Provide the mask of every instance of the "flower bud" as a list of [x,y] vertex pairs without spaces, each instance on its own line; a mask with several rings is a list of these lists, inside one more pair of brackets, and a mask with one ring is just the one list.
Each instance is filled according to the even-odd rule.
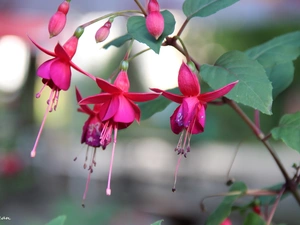
[[69,9],[69,3],[68,1],[64,1],[64,2],[60,4],[58,8],[56,13],[50,18],[48,26],[48,30],[51,38],[58,35],[63,29],[65,27],[66,21],[66,14],[68,13]]
[[99,42],[103,42],[108,36],[110,32],[111,24],[112,24],[110,20],[106,22],[103,26],[99,28],[95,35],[95,39],[97,43]]
[[146,27],[148,31],[156,40],[160,37],[163,32],[164,28],[164,19],[161,13],[160,12],[160,7],[157,1],[158,0],[150,0],[147,6],[148,14],[146,18]]

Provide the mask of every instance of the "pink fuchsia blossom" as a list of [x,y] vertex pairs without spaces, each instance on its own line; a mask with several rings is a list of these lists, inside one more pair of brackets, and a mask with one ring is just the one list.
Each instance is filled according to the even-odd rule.
[[[86,114],[89,115],[89,116],[83,127],[82,135],[81,139],[81,143],[85,143],[88,146],[86,152],[84,167],[85,170],[87,168],[87,164],[89,152],[89,147],[93,147],[93,150],[91,154],[92,160],[91,158],[90,163],[88,167],[89,174],[87,179],[86,186],[83,196],[83,202],[82,204],[84,208],[84,201],[86,198],[89,186],[91,174],[93,173],[93,169],[96,165],[96,160],[95,160],[97,148],[101,146],[100,143],[100,136],[101,132],[102,124],[99,117],[99,113],[101,108],[101,104],[95,104],[92,110],[86,105],[80,105],[80,108],[78,108],[78,111]],[[78,89],[76,87],[76,96],[77,102],[79,102],[83,99]],[[75,161],[77,160],[77,156],[74,160]]]
[[32,151],[31,152],[31,157],[35,157],[36,153],[36,148],[44,125],[48,112],[56,110],[58,103],[59,98],[59,94],[61,90],[67,91],[69,89],[71,80],[71,67],[80,72],[88,76],[95,81],[95,77],[85,72],[72,62],[71,60],[75,53],[77,48],[78,41],[78,37],[75,32],[74,36],[73,36],[62,46],[58,43],[55,48],[53,53],[43,48],[35,42],[31,40],[36,47],[45,53],[53,57],[52,59],[48,60],[39,66],[37,70],[37,75],[42,78],[42,81],[44,84],[42,88],[36,95],[37,98],[39,98],[43,90],[48,85],[51,89],[50,97],[47,101],[48,105],[39,131]]
[[232,225],[232,223],[230,219],[228,218],[227,218],[219,225]]
[[118,75],[113,84],[110,83],[102,79],[96,77],[96,82],[103,92],[86,98],[80,101],[80,105],[91,104],[102,104],[101,109],[99,113],[100,118],[103,124],[100,136],[100,145],[104,148],[109,144],[111,139],[112,133],[114,133],[112,152],[108,179],[108,183],[106,191],[106,195],[111,195],[111,190],[110,185],[113,161],[114,157],[114,153],[116,145],[117,139],[117,134],[118,130],[127,128],[129,126],[136,120],[138,123],[140,120],[140,108],[133,102],[143,102],[152,100],[158,97],[160,95],[156,93],[137,93],[129,92],[130,85],[128,77],[127,71],[121,70]]
[[147,5],[147,8],[148,14],[146,17],[146,27],[148,31],[156,40],[160,37],[164,30],[164,19],[161,13],[160,12],[160,7],[158,2],[156,1],[158,0],[150,0]]
[[190,149],[190,142],[192,134],[197,134],[203,132],[205,127],[205,123],[206,117],[205,112],[208,102],[212,101],[225,95],[236,85],[238,81],[233,82],[219,89],[214,91],[201,94],[201,90],[199,82],[197,76],[190,68],[187,64],[183,63],[182,64],[179,70],[178,79],[178,85],[180,92],[181,90],[182,95],[178,95],[164,91],[159,89],[154,88],[150,89],[155,92],[162,93],[163,96],[179,104],[170,118],[170,123],[172,131],[176,134],[182,133],[181,134],[179,141],[175,149],[180,155],[176,168],[175,177],[175,181],[173,191],[175,191],[175,187],[177,176],[178,169],[182,155],[186,156]]
[[51,38],[58,35],[63,29],[65,27],[66,21],[66,16],[69,10],[70,5],[69,1],[63,1],[59,6],[56,13],[50,18],[48,26],[48,30]]

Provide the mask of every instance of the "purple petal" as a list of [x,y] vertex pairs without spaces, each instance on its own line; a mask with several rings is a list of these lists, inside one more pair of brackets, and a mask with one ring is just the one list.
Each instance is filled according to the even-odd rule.
[[55,85],[60,89],[65,91],[69,89],[71,80],[71,73],[70,66],[66,63],[60,60],[57,60],[53,62],[50,69],[50,76]]
[[171,129],[173,132],[173,133],[178,134],[184,129],[183,122],[182,124],[178,121],[180,121],[180,117],[182,114],[182,105],[181,105],[177,107],[172,115],[171,115],[170,119],[170,123]]
[[200,93],[200,88],[199,81],[196,74],[194,74],[188,66],[188,65],[183,62],[179,70],[178,79],[178,85],[179,89],[183,95],[188,97],[193,96],[198,96]]
[[209,102],[221,97],[227,94],[238,82],[239,81],[235,81],[217,90],[210,92],[205,93],[200,95],[198,98],[200,101],[205,102]]

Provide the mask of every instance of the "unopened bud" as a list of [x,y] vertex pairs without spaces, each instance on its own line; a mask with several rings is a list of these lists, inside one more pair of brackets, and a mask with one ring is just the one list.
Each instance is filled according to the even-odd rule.
[[56,13],[50,18],[48,26],[48,30],[51,38],[58,35],[63,29],[65,27],[66,21],[66,16],[69,10],[69,3],[68,1],[64,1],[64,2],[60,4],[58,8]]
[[158,0],[151,0],[148,2],[147,9],[148,13],[156,11],[160,11],[160,7],[158,2],[156,1]]
[[97,43],[99,42],[103,42],[108,36],[110,32],[111,24],[112,24],[111,21],[107,21],[103,26],[99,28],[95,35],[95,39]]
[[164,30],[164,19],[162,15],[159,11],[152,11],[154,12],[149,12],[149,13],[146,18],[146,27],[148,31],[156,40],[160,37]]

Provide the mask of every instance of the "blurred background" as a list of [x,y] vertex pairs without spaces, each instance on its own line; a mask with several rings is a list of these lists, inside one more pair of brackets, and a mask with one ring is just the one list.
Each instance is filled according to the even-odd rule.
[[[66,225],[149,225],[157,220],[164,219],[164,225],[201,225],[220,202],[221,198],[212,198],[206,201],[207,212],[201,212],[199,204],[203,197],[229,190],[225,184],[228,179],[227,174],[238,145],[239,150],[229,176],[245,182],[251,190],[266,187],[285,181],[271,157],[240,118],[227,106],[221,107],[210,105],[207,110],[207,119],[206,130],[203,134],[193,136],[191,150],[186,159],[182,160],[180,165],[176,193],[172,192],[177,155],[173,152],[179,137],[172,133],[169,127],[169,117],[177,105],[171,103],[166,110],[139,124],[135,123],[127,129],[119,132],[112,178],[112,194],[109,198],[105,193],[111,150],[111,145],[105,151],[97,150],[97,164],[92,175],[89,191],[85,202],[86,208],[81,208],[81,203],[88,171],[83,169],[86,147],[80,144],[82,127],[88,116],[76,112],[75,86],[78,87],[84,97],[98,93],[99,89],[92,81],[73,70],[72,85],[68,92],[61,92],[57,111],[49,114],[38,146],[36,158],[31,159],[30,155],[46,106],[50,91],[44,90],[40,99],[36,99],[35,95],[42,86],[41,79],[36,76],[36,67],[49,58],[30,43],[28,35],[42,46],[52,51],[57,42],[64,43],[79,25],[109,12],[127,9],[138,9],[133,0],[87,1],[72,0],[67,25],[62,34],[49,40],[47,27],[48,21],[62,0],[41,1],[35,0],[0,0],[0,217],[10,217],[10,221],[0,220],[0,224],[23,225],[41,225],[60,215],[67,215]],[[300,2],[296,0],[244,0],[207,18],[194,18],[184,31],[183,38],[192,56],[200,63],[213,63],[223,53],[230,50],[244,50],[267,41],[276,36],[300,29]],[[178,70],[183,57],[170,47],[163,47],[159,56],[150,51],[131,62],[129,72],[132,91],[149,91],[149,87],[168,89],[176,86]],[[78,50],[73,60],[78,66],[96,75],[107,79],[118,66],[126,50],[126,46],[119,49],[112,47],[107,50],[102,49],[103,43],[97,45],[94,41],[94,35],[97,29],[104,24],[105,20],[88,27],[80,40]],[[277,124],[282,114],[300,111],[300,59],[295,61],[295,75],[293,84],[276,99],[273,106],[273,117],[261,115],[262,130],[267,133]],[[273,222],[300,225],[299,207],[293,197],[288,197],[280,203]],[[300,155],[277,141],[273,145],[290,173],[293,174],[292,164],[300,161]],[[175,33],[186,18],[180,10],[184,0],[160,0],[161,9],[170,9],[177,21]],[[126,33],[126,18],[116,18],[107,41]],[[233,225],[242,224],[242,217],[237,213],[232,213]],[[133,51],[137,52],[147,47],[135,42]],[[251,118],[254,111],[243,106]],[[250,199],[240,199],[237,203],[246,204]],[[72,160],[78,156],[77,162]],[[203,90],[207,89],[203,83]]]

